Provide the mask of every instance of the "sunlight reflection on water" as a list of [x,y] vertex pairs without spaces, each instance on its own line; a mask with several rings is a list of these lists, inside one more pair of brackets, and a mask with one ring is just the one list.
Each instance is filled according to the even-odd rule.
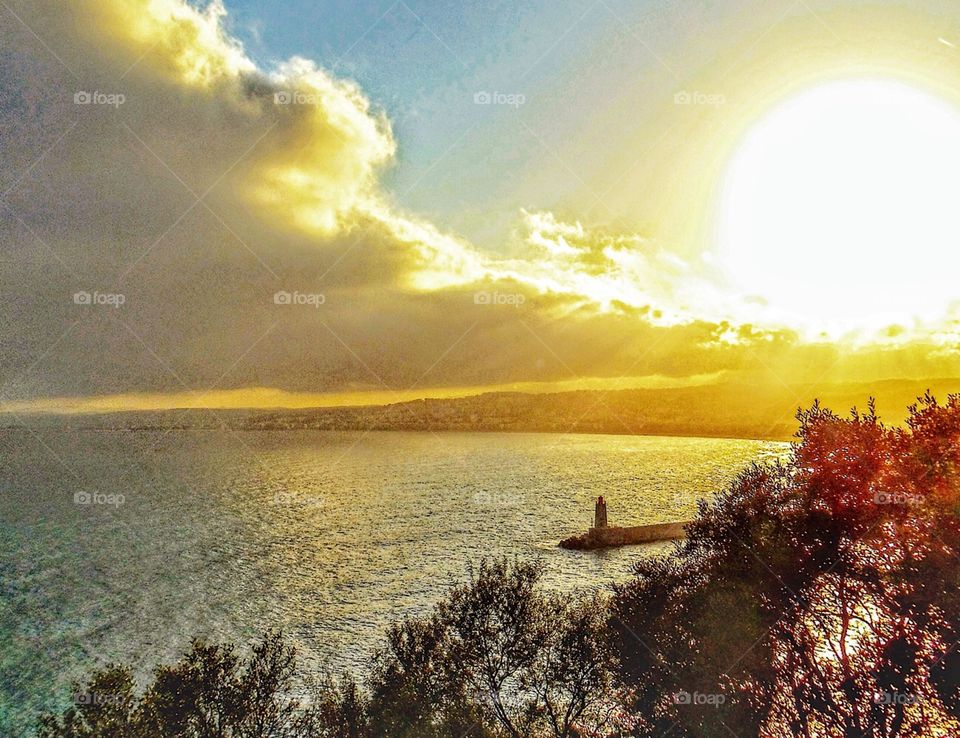
[[[722,488],[748,461],[771,459],[785,452],[786,444],[739,440],[585,435],[277,432],[233,434],[210,432],[46,432],[42,438],[63,463],[62,467],[32,436],[10,432],[0,434],[3,456],[0,548],[3,586],[0,622],[2,699],[9,706],[0,712],[0,733],[13,735],[24,709],[34,710],[64,696],[71,680],[95,665],[120,660],[134,662],[144,675],[157,661],[174,659],[194,636],[245,642],[267,627],[280,627],[297,642],[303,663],[312,668],[360,669],[392,620],[427,609],[450,584],[462,578],[468,564],[490,555],[537,557],[545,563],[547,586],[562,589],[602,586],[629,577],[632,562],[670,544],[587,553],[559,550],[557,540],[588,528],[596,495],[607,497],[611,524],[631,525],[692,517],[697,499]],[[86,492],[101,499],[78,505],[74,495]],[[110,493],[125,496],[121,505],[101,502]]]

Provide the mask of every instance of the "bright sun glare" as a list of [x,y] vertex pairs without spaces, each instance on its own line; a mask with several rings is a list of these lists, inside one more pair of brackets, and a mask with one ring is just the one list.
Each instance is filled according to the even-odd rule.
[[948,304],[960,294],[960,112],[946,101],[899,82],[880,80],[848,80],[828,83],[799,94],[776,107],[749,130],[727,167],[720,197],[717,238],[721,260],[731,282],[745,293],[763,298],[774,310],[805,327],[830,330],[878,326],[918,318],[941,318]]

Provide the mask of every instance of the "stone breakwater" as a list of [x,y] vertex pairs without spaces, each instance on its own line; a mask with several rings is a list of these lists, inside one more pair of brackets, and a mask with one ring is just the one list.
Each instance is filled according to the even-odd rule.
[[690,521],[684,521],[626,527],[592,527],[586,533],[568,538],[560,541],[559,546],[566,549],[581,550],[588,550],[641,544],[661,541],[682,539],[686,537],[686,527]]

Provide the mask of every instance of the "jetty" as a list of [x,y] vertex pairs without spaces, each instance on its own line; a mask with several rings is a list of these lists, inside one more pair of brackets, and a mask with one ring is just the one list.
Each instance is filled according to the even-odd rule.
[[670,522],[627,527],[609,526],[607,518],[607,506],[604,496],[599,496],[595,505],[594,525],[586,533],[561,540],[559,546],[566,549],[581,550],[589,550],[642,544],[661,541],[682,539],[686,537],[686,527],[691,521]]

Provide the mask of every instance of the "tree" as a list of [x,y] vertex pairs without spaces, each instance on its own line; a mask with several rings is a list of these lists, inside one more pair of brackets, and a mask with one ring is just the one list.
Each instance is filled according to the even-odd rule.
[[285,643],[280,633],[268,631],[246,660],[238,657],[232,647],[194,641],[189,652],[175,665],[157,667],[151,684],[139,697],[135,695],[131,671],[125,667],[111,666],[94,674],[84,688],[77,687],[80,699],[60,716],[42,717],[38,734],[42,738],[301,738],[306,720],[301,703],[290,695],[295,679],[295,650]]
[[[788,464],[745,470],[725,494],[702,506],[686,540],[671,556],[638,564],[636,580],[618,588],[610,613],[616,645],[640,735],[711,736],[715,735],[879,737],[955,735],[959,697],[956,653],[960,554],[957,516],[960,460],[960,400],[954,396],[942,407],[929,395],[912,407],[906,429],[887,428],[878,421],[872,401],[867,411],[843,419],[816,405],[799,415],[800,431]],[[706,694],[707,701],[671,699],[670,694]]]
[[566,600],[539,590],[542,567],[536,563],[483,561],[463,585],[455,587],[430,617],[405,621],[391,630],[387,648],[378,657],[372,688],[373,732],[379,736],[425,736],[502,735],[517,738],[544,736],[559,738],[598,734],[610,725],[615,712],[612,663],[605,631],[605,603],[595,596]]

